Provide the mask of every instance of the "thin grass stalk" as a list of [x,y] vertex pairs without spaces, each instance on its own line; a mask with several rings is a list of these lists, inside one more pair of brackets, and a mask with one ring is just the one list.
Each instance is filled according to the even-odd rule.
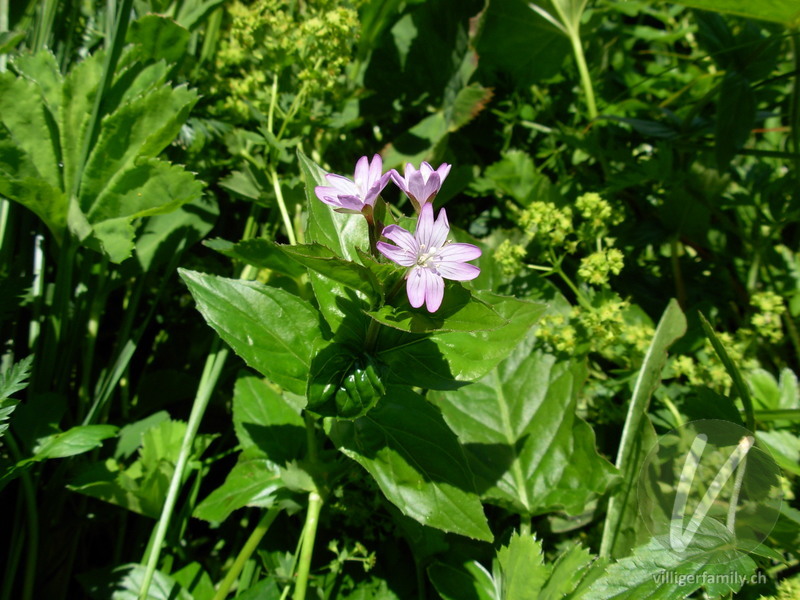
[[213,600],[224,600],[244,568],[246,563],[250,558],[256,549],[271,525],[280,512],[280,508],[273,507],[264,513],[235,560],[234,563],[219,586]]
[[145,559],[146,567],[139,594],[140,600],[147,600],[150,586],[156,570],[161,550],[181,486],[183,476],[191,454],[192,446],[213,390],[216,385],[229,352],[228,348],[222,348],[219,338],[215,338],[210,352],[207,359],[194,402],[173,474],[162,511],[156,528],[148,554]]

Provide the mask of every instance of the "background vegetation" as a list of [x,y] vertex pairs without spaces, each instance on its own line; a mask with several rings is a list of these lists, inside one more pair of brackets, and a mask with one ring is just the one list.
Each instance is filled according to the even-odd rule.
[[[683,4],[629,0],[349,0],[141,0],[0,2],[0,407],[1,599],[66,598],[413,598],[568,598],[799,597],[800,353],[800,72],[800,10],[793,1],[691,0]],[[326,218],[306,195],[326,170],[349,176],[358,157],[381,153],[385,170],[426,161],[454,165],[435,204],[446,208],[459,238],[480,245],[482,275],[470,285],[476,299],[491,292],[528,301],[499,336],[465,333],[448,365],[473,385],[445,385],[439,372],[408,384],[402,410],[379,404],[370,435],[381,436],[398,423],[397,444],[364,449],[356,421],[324,421],[303,410],[305,393],[235,344],[247,331],[259,336],[258,320],[218,323],[209,299],[248,289],[270,290],[276,304],[313,328],[339,293],[320,285],[318,263],[297,262],[274,245],[325,242]],[[742,586],[657,585],[652,576],[664,570],[709,573],[709,564],[676,560],[650,540],[631,492],[656,436],[702,417],[746,425],[779,467],[783,504],[768,539],[756,552],[723,561],[744,578],[761,572],[762,582]],[[383,198],[399,211],[410,212],[409,200],[388,187]],[[709,557],[731,550],[709,533]],[[253,308],[270,329],[275,308]],[[522,305],[495,299],[499,314]],[[355,257],[327,244],[341,260]]]

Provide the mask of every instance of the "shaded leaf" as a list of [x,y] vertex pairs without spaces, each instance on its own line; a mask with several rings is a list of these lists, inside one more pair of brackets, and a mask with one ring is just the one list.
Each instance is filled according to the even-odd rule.
[[334,420],[327,422],[328,434],[340,451],[360,464],[372,475],[386,497],[406,515],[428,526],[482,540],[489,541],[493,538],[474,487],[474,479],[456,435],[447,427],[438,410],[418,395],[405,388],[390,388],[386,397],[367,415],[354,421]]

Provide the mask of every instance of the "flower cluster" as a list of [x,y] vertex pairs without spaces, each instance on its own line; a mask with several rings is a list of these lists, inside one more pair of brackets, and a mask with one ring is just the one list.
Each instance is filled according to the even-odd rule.
[[[434,312],[441,307],[444,291],[444,279],[459,281],[470,281],[479,275],[481,269],[466,262],[480,257],[482,251],[472,244],[454,243],[449,239],[450,227],[445,209],[441,209],[434,220],[433,201],[451,168],[446,162],[436,169],[424,161],[418,169],[408,163],[402,177],[395,169],[382,173],[382,158],[376,154],[371,161],[365,156],[357,161],[353,179],[334,174],[325,174],[329,185],[315,187],[316,197],[339,213],[363,213],[370,225],[379,228],[381,236],[394,243],[379,241],[375,244],[375,250],[390,260],[407,269],[405,276],[408,300],[412,307],[419,308],[424,304],[429,312]],[[398,225],[384,225],[373,222],[373,211],[376,201],[390,179],[407,195],[418,214],[417,226],[413,234]]]

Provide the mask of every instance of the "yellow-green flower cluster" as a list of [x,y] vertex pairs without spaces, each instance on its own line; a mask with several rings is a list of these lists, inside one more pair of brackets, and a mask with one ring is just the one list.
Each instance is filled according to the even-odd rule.
[[750,301],[751,305],[759,311],[751,317],[751,323],[756,332],[761,336],[770,342],[777,343],[782,339],[783,335],[781,319],[786,309],[781,297],[772,291],[766,291],[753,294]]
[[[519,215],[519,222],[529,239],[540,239],[543,243],[558,247],[564,245],[567,241],[567,237],[574,231],[572,211],[570,207],[558,208],[553,203],[537,201],[530,204],[528,208],[521,211]],[[568,252],[574,252],[575,248],[568,246]]]
[[[673,377],[685,379],[690,385],[706,386],[722,393],[727,393],[731,386],[731,378],[724,366],[716,354],[710,342],[706,339],[703,347],[694,357],[684,356],[677,357],[671,361],[671,372]],[[727,332],[717,333],[717,337],[725,349],[728,355],[741,371],[758,367],[758,362],[747,354],[747,348],[753,332],[747,329],[739,329],[734,336]]]
[[621,251],[616,248],[609,248],[609,249],[597,251],[581,259],[581,263],[577,274],[585,281],[591,284],[600,286],[608,284],[609,273],[619,274],[624,265],[624,257]]
[[558,352],[571,354],[575,353],[577,344],[577,332],[574,326],[569,322],[569,318],[562,314],[547,314],[542,317],[539,322],[536,331],[536,336],[547,346]]
[[251,106],[266,115],[271,101],[271,85],[274,76],[283,77],[288,72],[294,81],[288,83],[283,80],[283,92],[297,94],[304,84],[306,98],[322,100],[339,91],[343,84],[343,71],[351,61],[359,25],[356,2],[336,2],[332,0],[308,0],[300,4],[289,0],[256,0],[250,2],[234,1],[226,5],[229,26],[223,32],[215,62],[212,89],[222,99],[218,109],[241,118],[248,118]]
[[522,260],[526,255],[526,250],[522,245],[513,243],[509,240],[504,240],[496,249],[493,256],[494,260],[500,267],[504,275],[511,277],[520,271],[522,267]]

